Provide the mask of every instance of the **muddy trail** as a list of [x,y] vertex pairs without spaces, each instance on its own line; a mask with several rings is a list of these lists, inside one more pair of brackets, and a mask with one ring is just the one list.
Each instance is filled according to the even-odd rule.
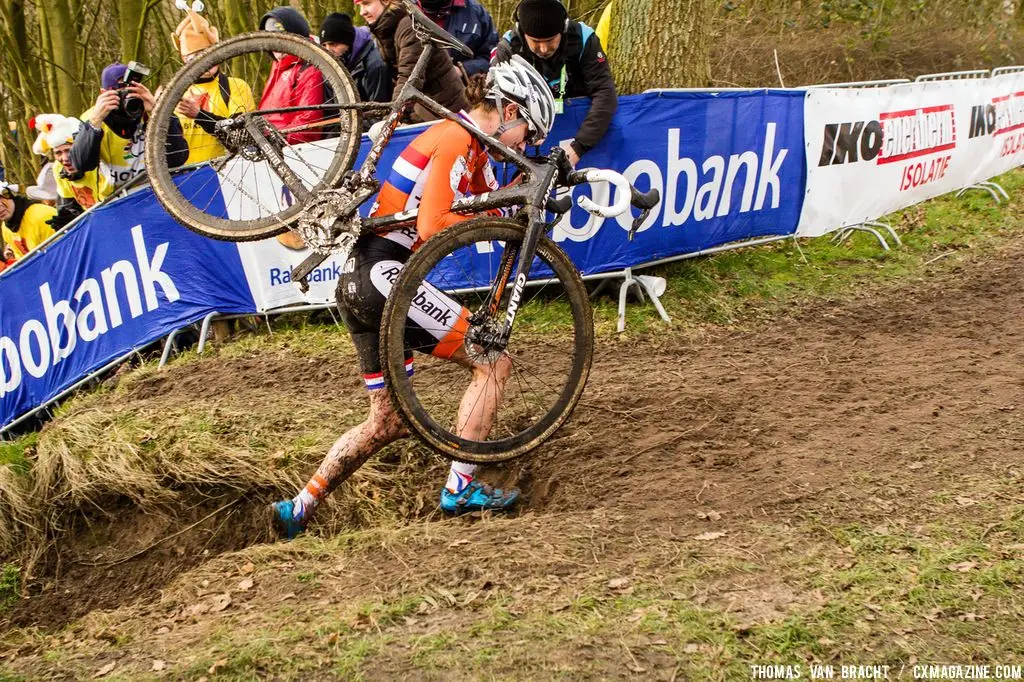
[[[643,565],[643,538],[669,539],[713,528],[723,518],[736,537],[745,532],[756,543],[757,524],[823,513],[867,524],[886,521],[895,505],[910,510],[951,479],[1019,464],[1024,436],[1024,323],[1019,296],[1024,287],[1024,243],[896,289],[868,291],[841,302],[815,301],[753,329],[677,335],[669,328],[632,340],[599,338],[592,373],[583,401],[568,425],[535,454],[488,472],[492,479],[524,488],[525,504],[515,517],[422,524],[440,519],[428,509],[421,510],[387,546],[398,561],[381,561],[380,547],[354,547],[333,587],[332,602],[453,581],[446,558],[453,538],[472,538],[466,553],[484,567],[459,573],[454,580],[479,580],[487,589],[552,576],[607,575],[611,567]],[[182,622],[182,606],[165,596],[183,591],[181,574],[220,555],[267,539],[254,519],[259,504],[247,500],[229,510],[234,519],[213,518],[156,551],[116,565],[62,572],[44,593],[19,604],[12,624],[58,627],[95,610],[121,609],[122,617],[146,623]],[[207,396],[228,395],[269,411],[282,392],[306,400],[361,400],[362,391],[353,370],[275,350],[245,358],[204,361],[201,368],[185,364],[143,380],[133,390],[133,399],[179,405]],[[107,556],[117,556],[196,520],[226,500],[219,499],[183,518],[120,542]],[[274,592],[249,594],[248,615],[275,601]],[[442,469],[436,466],[422,478],[431,496]],[[510,544],[528,548],[514,561],[501,560]],[[653,541],[647,559],[653,562],[663,549]],[[880,499],[879,486],[888,486],[889,500]],[[585,551],[579,544],[583,535],[592,539]],[[186,621],[200,628],[203,615]],[[57,601],[75,605],[55,611]]]

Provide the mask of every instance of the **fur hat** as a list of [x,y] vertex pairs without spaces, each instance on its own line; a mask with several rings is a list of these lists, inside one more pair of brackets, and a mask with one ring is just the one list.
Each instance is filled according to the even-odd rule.
[[81,120],[64,116],[59,114],[41,114],[30,121],[30,126],[39,132],[32,148],[34,153],[38,155],[46,155],[59,146],[72,143],[81,126]]
[[206,8],[202,0],[193,0],[190,8],[186,0],[175,0],[175,6],[179,9],[188,13],[171,35],[173,43],[183,58],[189,55],[207,48],[219,41],[219,31],[199,14]]

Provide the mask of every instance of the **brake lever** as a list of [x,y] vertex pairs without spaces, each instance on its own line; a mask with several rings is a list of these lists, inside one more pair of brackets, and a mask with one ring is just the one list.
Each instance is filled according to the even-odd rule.
[[650,209],[643,209],[638,217],[634,219],[627,235],[628,241],[633,241],[635,235],[638,231],[640,227],[646,220],[650,213]]

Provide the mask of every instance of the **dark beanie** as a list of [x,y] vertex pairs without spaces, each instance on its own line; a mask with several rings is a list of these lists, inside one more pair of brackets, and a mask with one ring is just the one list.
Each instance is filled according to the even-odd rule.
[[564,31],[567,15],[567,11],[559,0],[521,0],[517,9],[519,31],[522,35],[538,39],[548,39],[560,34]]
[[320,39],[321,43],[339,43],[352,47],[355,37],[355,29],[350,16],[343,13],[333,13],[325,17],[321,26],[320,35]]

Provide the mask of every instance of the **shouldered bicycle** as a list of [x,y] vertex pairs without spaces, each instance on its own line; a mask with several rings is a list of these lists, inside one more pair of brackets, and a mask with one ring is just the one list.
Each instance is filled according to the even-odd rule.
[[[146,142],[146,161],[154,192],[167,211],[183,225],[207,237],[233,241],[260,240],[294,228],[314,251],[292,273],[292,280],[304,286],[306,277],[332,253],[347,253],[360,235],[410,228],[417,218],[414,210],[365,219],[357,211],[380,189],[375,169],[406,108],[417,103],[439,118],[460,124],[490,152],[518,169],[521,181],[489,193],[457,200],[452,210],[470,215],[497,208],[516,208],[515,218],[480,217],[454,225],[423,243],[395,277],[381,326],[381,361],[387,386],[403,418],[418,436],[448,457],[481,464],[518,457],[548,439],[566,420],[581,397],[589,372],[593,350],[593,321],[588,295],[579,273],[564,252],[547,236],[558,216],[571,209],[571,197],[553,198],[555,190],[589,182],[609,182],[615,189],[615,203],[604,207],[583,196],[578,204],[591,213],[611,218],[638,207],[630,237],[660,199],[655,189],[642,194],[619,173],[601,169],[572,170],[562,149],[554,146],[547,156],[528,157],[484,133],[420,91],[432,51],[453,48],[468,54],[470,50],[427,18],[410,0],[403,0],[423,49],[410,78],[392,103],[360,102],[351,77],[331,55],[311,41],[290,34],[261,32],[239,35],[207,49],[184,66],[167,85],[156,106]],[[406,371],[406,320],[422,302],[414,300],[424,284],[459,300],[471,313],[464,334],[465,349],[477,358],[508,353],[515,368],[488,439],[480,441],[458,437],[458,368],[442,362],[418,364],[415,381]],[[316,69],[323,77],[324,102],[276,109],[236,110],[228,117],[202,122],[221,153],[183,174],[170,172],[164,152],[172,113],[195,86],[223,72],[255,84],[269,73],[268,55],[294,58],[293,70]],[[382,129],[359,169],[352,168],[360,146],[363,114],[384,114]],[[321,120],[288,126],[289,115],[314,109],[322,111]]]

